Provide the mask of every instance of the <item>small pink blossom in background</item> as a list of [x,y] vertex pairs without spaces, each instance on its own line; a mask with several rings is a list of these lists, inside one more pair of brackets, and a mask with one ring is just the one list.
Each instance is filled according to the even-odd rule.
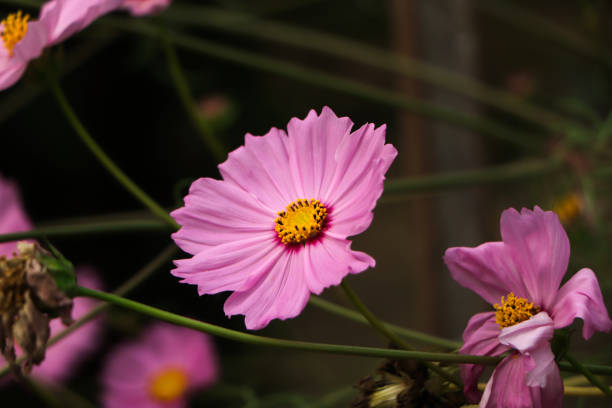
[[[488,242],[474,248],[456,247],[447,249],[444,258],[453,278],[463,286],[474,291],[492,305],[501,304],[501,298],[511,293],[532,303],[540,309],[536,314],[516,324],[502,328],[496,321],[495,312],[478,313],[471,318],[463,334],[464,345],[459,353],[495,356],[512,351],[494,370],[480,401],[480,407],[561,407],[563,395],[563,384],[550,345],[554,330],[568,326],[578,317],[584,321],[582,333],[585,339],[589,339],[595,331],[609,332],[612,326],[596,276],[592,270],[584,267],[559,288],[568,266],[570,251],[569,240],[556,214],[550,211],[542,211],[537,205],[533,211],[523,208],[520,213],[511,208],[502,213],[500,224],[502,242]],[[484,368],[477,365],[462,365],[461,370],[467,398],[473,402],[479,401],[480,393],[475,386]]]
[[[32,230],[32,224],[23,207],[18,187],[15,183],[0,176],[0,234],[4,234]],[[17,242],[10,242],[0,243],[0,256],[11,257],[17,249]]]
[[[103,330],[103,319],[95,318],[82,326],[56,344],[49,347],[46,352],[45,359],[39,366],[33,366],[32,375],[41,380],[52,382],[63,382],[75,374],[79,364],[94,353],[98,348]],[[101,290],[102,286],[98,274],[95,269],[91,267],[82,266],[76,268],[76,272],[78,284],[85,287]],[[76,321],[85,315],[97,305],[98,301],[84,297],[78,297],[74,299],[72,315]],[[53,319],[50,323],[50,329],[51,337],[66,329],[59,319]]]
[[[25,24],[24,36],[9,49],[4,41],[0,39],[0,91],[13,85],[23,74],[29,61],[39,57],[44,48],[59,43],[75,33],[83,29],[100,16],[114,10],[120,5],[122,0],[52,0],[45,3],[42,7],[38,21],[28,20]],[[4,24],[0,28],[0,32],[5,34],[6,28]]]
[[[262,329],[273,319],[285,319],[297,316],[304,308],[311,293],[320,294],[324,288],[339,284],[347,274],[355,274],[375,265],[375,260],[365,253],[351,250],[350,237],[365,231],[371,223],[376,202],[382,193],[385,174],[398,152],[393,146],[385,143],[386,125],[377,128],[372,124],[366,124],[352,132],[353,122],[347,117],[338,118],[330,108],[324,107],[320,116],[312,109],[304,120],[294,118],[288,123],[287,132],[273,127],[265,136],[245,135],[245,145],[231,152],[227,160],[218,166],[223,179],[200,178],[192,184],[184,206],[171,214],[182,228],[172,236],[177,245],[194,257],[175,261],[174,275],[183,278],[182,282],[197,285],[199,295],[233,291],[223,307],[226,315],[244,314],[247,329]],[[328,217],[312,225],[313,213],[301,213],[306,217],[285,223],[292,228],[279,233],[279,213],[292,203],[301,211],[325,207]],[[295,243],[281,241],[281,234],[303,231],[307,238]],[[321,203],[307,205],[303,200],[314,200]]]
[[198,103],[198,111],[201,116],[206,119],[215,119],[226,114],[229,109],[231,109],[231,104],[226,95],[220,94],[212,94],[200,99]]
[[123,0],[121,8],[127,10],[134,16],[141,16],[158,13],[168,7],[171,1],[172,0]]
[[218,363],[212,340],[208,335],[193,330],[164,323],[156,323],[140,334],[142,335],[136,340],[124,343],[111,352],[102,373],[103,393],[102,398],[103,406],[107,408],[175,408],[186,407],[188,394],[195,390],[210,386],[218,380]]

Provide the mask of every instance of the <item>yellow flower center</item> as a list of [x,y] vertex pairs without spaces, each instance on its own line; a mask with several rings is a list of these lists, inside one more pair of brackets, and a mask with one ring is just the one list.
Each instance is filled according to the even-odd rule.
[[9,55],[12,56],[15,45],[21,41],[25,36],[27,32],[27,23],[30,17],[28,14],[22,15],[22,11],[17,11],[19,12],[10,14],[3,20],[0,23],[4,27],[0,35],[4,43],[5,47],[9,52]]
[[169,402],[174,400],[183,395],[187,387],[188,383],[187,375],[183,369],[172,367],[171,368],[167,368],[155,374],[150,383],[149,391],[151,396],[155,399],[162,402]]
[[576,193],[570,193],[554,203],[553,207],[553,211],[558,215],[559,219],[562,224],[566,225],[570,224],[573,220],[579,216],[583,209],[583,202],[580,196]]
[[278,212],[278,216],[275,220],[276,225],[275,229],[282,242],[286,245],[301,244],[317,236],[323,230],[327,218],[328,212],[325,206],[321,204],[319,200],[312,199],[308,200],[304,199],[298,199],[287,206],[285,211]]
[[510,292],[505,299],[502,295],[501,302],[501,307],[498,303],[493,305],[496,310],[496,321],[500,326],[500,328],[509,327],[519,323],[528,319],[539,312],[540,308],[527,300],[527,299],[519,297],[515,297],[514,293]]

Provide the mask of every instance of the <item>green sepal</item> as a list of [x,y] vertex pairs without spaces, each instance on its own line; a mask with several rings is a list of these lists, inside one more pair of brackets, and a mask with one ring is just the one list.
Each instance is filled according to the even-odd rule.
[[574,330],[566,328],[565,329],[555,330],[553,337],[551,341],[551,348],[555,356],[555,361],[560,361],[564,358],[566,354],[569,349],[570,343],[570,338]]
[[69,295],[76,285],[76,276],[73,264],[58,251],[49,241],[45,240],[46,245],[49,249],[53,256],[46,255],[45,253],[41,253],[40,258],[40,262],[44,264],[55,281],[60,290]]

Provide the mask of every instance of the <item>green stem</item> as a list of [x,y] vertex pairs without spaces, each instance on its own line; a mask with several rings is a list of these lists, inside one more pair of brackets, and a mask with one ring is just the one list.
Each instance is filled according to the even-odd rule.
[[132,181],[112,160],[102,149],[92,137],[78,118],[61,89],[57,80],[53,73],[48,75],[51,90],[70,124],[86,146],[90,151],[98,160],[115,178],[118,182],[122,185],[136,198],[157,216],[165,221],[176,229],[181,228],[168,213]]
[[551,159],[534,161],[524,161],[507,165],[496,166],[483,169],[473,170],[456,171],[418,177],[413,177],[401,179],[392,179],[386,182],[384,192],[385,196],[400,193],[421,192],[431,190],[466,187],[491,183],[512,182],[527,178],[536,177],[552,173],[557,172],[563,168],[563,163],[557,156]]
[[48,389],[46,385],[40,382],[28,375],[25,375],[20,378],[25,386],[36,394],[44,405],[50,408],[62,408],[62,405],[55,394]]
[[[169,36],[176,45],[198,52],[254,68],[292,78],[299,81],[331,89],[390,106],[403,109],[462,127],[506,141],[531,148],[540,147],[540,142],[535,142],[530,138],[526,138],[524,134],[510,130],[494,121],[484,118],[475,116],[404,95],[400,93],[386,90],[342,77],[307,68],[254,53],[240,50],[211,41],[188,35],[169,32]],[[153,36],[158,35],[154,27],[142,22],[136,22],[110,18],[105,20],[109,24],[118,28],[144,35]]]
[[612,68],[612,55],[603,44],[597,44],[585,37],[573,32],[546,19],[530,13],[513,2],[484,0],[476,1],[476,6],[480,11],[521,29],[531,34],[554,42],[574,52],[599,61],[605,64],[608,68]]
[[165,55],[169,73],[183,106],[201,137],[218,162],[223,161],[226,157],[227,150],[215,136],[211,127],[202,117],[198,112],[187,81],[185,77],[171,39],[168,35],[168,30],[165,28],[160,28],[161,33],[162,47]]
[[[341,285],[346,295],[358,310],[370,324],[373,327],[395,344],[400,347],[406,350],[414,350],[414,348],[406,341],[391,330],[370,311],[348,284],[346,279],[342,281]],[[457,378],[442,369],[442,368],[430,363],[427,363],[427,367],[444,379],[456,385],[460,388],[462,387],[462,382]]]
[[[119,296],[126,295],[155,272],[158,268],[179,252],[175,245],[169,245],[144,267],[135,274],[118,288],[113,293]],[[76,321],[70,326],[51,338],[47,343],[47,347],[51,347],[58,342],[75,331],[110,307],[110,303],[103,303],[96,306],[83,316]],[[7,365],[0,369],[0,378],[5,375],[10,371],[10,367]],[[17,365],[24,361],[24,357],[17,358]]]
[[[461,347],[462,343],[438,337],[425,334],[418,331],[409,329],[386,322],[382,323],[390,330],[408,339],[422,343],[439,347],[451,350],[455,350]],[[368,325],[368,321],[363,315],[355,311],[325,300],[319,297],[311,296],[308,302],[312,305],[332,313],[360,323]]]
[[85,296],[99,299],[170,323],[200,331],[220,337],[254,345],[265,346],[304,351],[382,358],[403,358],[421,361],[435,361],[451,363],[472,363],[488,365],[495,365],[502,359],[498,357],[458,355],[458,354],[398,350],[356,346],[327,344],[286,340],[254,335],[225,328],[182,316],[112,294],[78,286],[74,290],[74,296]]
[[582,373],[593,385],[597,387],[605,394],[612,399],[612,389],[607,385],[602,382],[599,378],[595,376],[589,368],[578,361],[574,356],[569,353],[565,353],[564,357],[577,371]]
[[415,78],[469,97],[515,115],[523,119],[553,131],[565,130],[568,126],[581,127],[579,123],[569,122],[560,115],[529,103],[507,92],[490,87],[474,79],[427,63],[338,36],[309,29],[259,19],[251,15],[206,6],[177,4],[165,14],[166,19],[182,23],[204,26],[265,40],[300,47],[338,57],[393,73]]
[[26,239],[42,239],[47,237],[80,236],[87,234],[99,234],[132,231],[160,231],[169,232],[174,231],[167,224],[156,219],[146,220],[127,220],[113,220],[105,222],[104,221],[47,226],[31,230],[7,234],[0,234],[0,243],[4,242],[21,240]]

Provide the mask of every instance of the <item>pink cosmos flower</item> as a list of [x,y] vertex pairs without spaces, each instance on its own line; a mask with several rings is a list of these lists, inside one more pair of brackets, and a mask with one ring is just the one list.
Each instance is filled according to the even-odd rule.
[[133,16],[142,16],[146,15],[153,14],[160,12],[169,6],[171,0],[124,0],[121,6],[121,8],[128,10]]
[[[18,187],[14,182],[4,179],[0,175],[0,234],[4,234],[9,233],[25,231],[32,229],[32,224],[23,207]],[[0,243],[0,256],[11,257],[17,250],[17,243],[13,242]]]
[[214,384],[218,378],[218,366],[212,340],[206,334],[185,328],[162,323],[156,323],[143,332],[138,340],[122,344],[114,350],[108,359],[103,370],[102,379],[104,389],[102,398],[105,408],[178,408],[187,406],[187,393]]
[[244,314],[247,329],[262,329],[274,318],[285,319],[297,316],[303,309],[311,293],[320,294],[324,288],[339,284],[348,273],[358,273],[375,265],[374,259],[365,253],[351,250],[351,242],[346,238],[363,232],[371,223],[376,202],[383,190],[384,175],[398,152],[393,146],[385,143],[385,126],[364,125],[357,130],[351,131],[353,124],[349,118],[338,118],[330,108],[324,107],[320,116],[312,109],[304,120],[294,118],[288,123],[287,132],[273,128],[264,136],[245,135],[245,145],[230,153],[228,159],[218,167],[224,180],[200,178],[192,184],[184,206],[171,214],[182,228],[172,236],[179,247],[194,256],[189,259],[175,261],[174,275],[183,278],[182,282],[198,285],[198,294],[212,294],[224,291],[234,291],[224,305],[226,315]]
[[[582,333],[586,340],[596,331],[609,331],[612,327],[597,279],[592,270],[583,268],[559,288],[568,265],[570,251],[569,240],[555,213],[541,210],[537,205],[533,211],[523,208],[520,213],[511,208],[502,213],[500,224],[502,242],[488,242],[474,248],[456,247],[447,249],[444,259],[452,275],[461,285],[474,291],[493,306],[496,311],[477,314],[471,318],[463,334],[464,345],[460,353],[495,356],[511,351],[494,370],[480,402],[480,407],[561,407],[563,392],[563,384],[549,344],[554,330],[569,326],[576,317],[584,321]],[[484,367],[476,365],[463,365],[461,370],[466,396],[476,402],[480,395],[476,386]]]
[[50,0],[42,6],[39,21],[30,21],[30,16],[21,12],[11,14],[0,22],[0,91],[13,85],[23,74],[29,61],[39,57],[44,48],[60,42],[89,25],[94,20],[102,15],[111,11],[118,7],[122,0]]

